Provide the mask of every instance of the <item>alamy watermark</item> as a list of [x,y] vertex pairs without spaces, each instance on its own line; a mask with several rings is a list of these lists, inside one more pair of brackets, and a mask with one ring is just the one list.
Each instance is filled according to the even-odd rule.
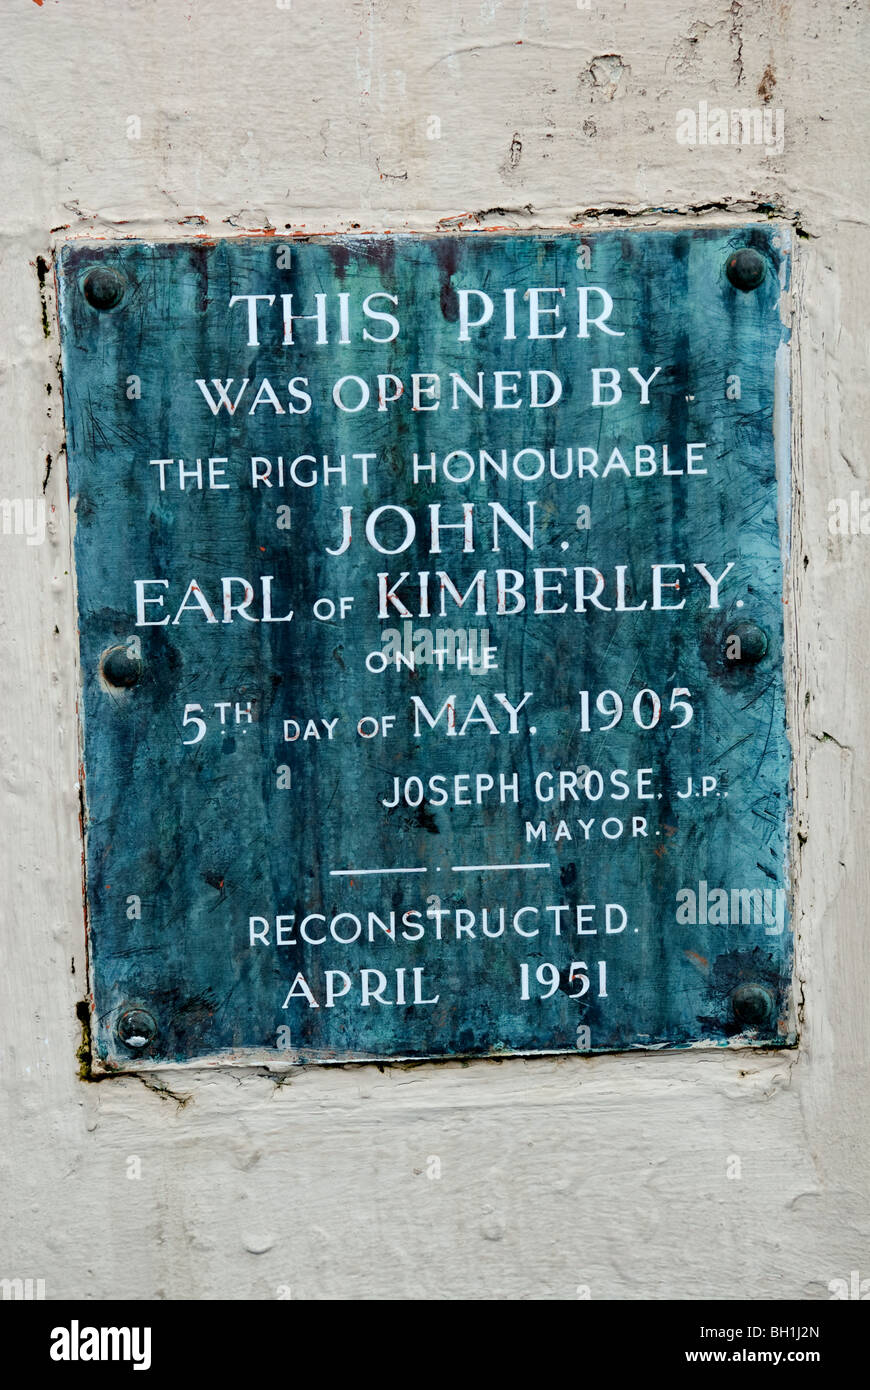
[[490,643],[489,629],[464,629],[416,627],[412,620],[404,620],[401,629],[387,627],[381,633],[382,649],[371,652],[365,662],[369,670],[380,672],[391,666],[413,670],[422,665],[436,665],[443,670],[445,665],[454,666],[473,675],[497,669],[496,647]]
[[707,882],[702,880],[693,888],[685,887],[678,890],[676,896],[677,907],[676,922],[681,925],[764,925],[766,935],[780,935],[784,928],[786,912],[786,894],[783,889],[709,888]]
[[2,1278],[0,1282],[0,1298],[4,1301],[43,1301],[45,1297],[45,1279],[21,1278]]
[[116,1361],[131,1362],[135,1371],[148,1370],[151,1366],[151,1327],[129,1327],[81,1326],[76,1318],[67,1326],[58,1326],[52,1329],[49,1356],[54,1361]]
[[32,546],[43,544],[46,532],[46,503],[44,498],[0,499],[0,534],[5,535],[25,536],[27,544]]
[[870,1301],[870,1279],[861,1279],[859,1270],[851,1270],[849,1279],[841,1278],[836,1278],[829,1281],[828,1286],[832,1301],[839,1300]]
[[700,101],[697,110],[682,108],[676,112],[676,142],[683,145],[760,145],[766,155],[782,153],[784,146],[784,113],[782,108],[763,107],[733,109],[711,106],[705,101]]
[[857,490],[851,490],[848,499],[839,497],[830,499],[828,506],[828,529],[831,535],[870,535],[870,497],[862,497]]

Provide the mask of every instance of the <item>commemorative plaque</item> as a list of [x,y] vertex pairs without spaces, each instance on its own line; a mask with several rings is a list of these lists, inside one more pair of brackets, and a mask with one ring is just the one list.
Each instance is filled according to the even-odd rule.
[[103,1071],[187,1062],[305,1063],[722,1046],[784,1046],[794,1042],[788,890],[789,751],[785,714],[783,619],[789,528],[788,231],[771,223],[734,227],[544,234],[207,239],[179,243],[67,242],[57,258],[80,647],[83,829],[93,1064]]

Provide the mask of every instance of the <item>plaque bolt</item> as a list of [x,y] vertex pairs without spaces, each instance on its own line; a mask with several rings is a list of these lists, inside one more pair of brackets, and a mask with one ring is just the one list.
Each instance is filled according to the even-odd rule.
[[727,277],[732,285],[744,292],[748,292],[757,288],[765,278],[766,266],[764,257],[754,248],[742,248],[731,255],[726,264]]
[[754,984],[745,984],[737,987],[731,994],[731,1005],[735,1019],[740,1023],[747,1026],[760,1026],[767,1022],[773,1014],[775,1006],[773,995],[767,988]]
[[107,650],[103,655],[101,661],[101,668],[104,679],[112,686],[124,688],[129,688],[136,684],[142,673],[142,664],[140,659],[131,656],[125,646],[117,646]]
[[121,1016],[117,1026],[117,1036],[129,1049],[140,1050],[146,1047],[155,1038],[157,1031],[157,1025],[152,1015],[143,1009],[130,1009]]
[[113,309],[121,302],[126,288],[126,281],[118,271],[110,267],[96,267],[88,272],[83,283],[83,290],[86,300],[96,309],[102,311]]
[[729,630],[724,639],[727,660],[740,664],[757,664],[766,654],[769,647],[767,633],[756,623],[748,621],[737,624]]

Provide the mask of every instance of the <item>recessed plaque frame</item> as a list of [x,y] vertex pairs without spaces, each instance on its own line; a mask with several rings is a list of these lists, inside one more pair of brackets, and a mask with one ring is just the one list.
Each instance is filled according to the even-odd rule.
[[182,1064],[282,1064],[795,1044],[789,885],[789,777],[783,621],[789,538],[789,228],[769,223],[547,233],[65,242],[57,258],[80,650],[86,912],[94,1069],[109,1071]]

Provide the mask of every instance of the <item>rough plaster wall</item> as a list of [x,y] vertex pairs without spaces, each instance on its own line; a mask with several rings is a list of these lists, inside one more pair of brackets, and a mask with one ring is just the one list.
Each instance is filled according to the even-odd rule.
[[[868,69],[870,26],[866,5],[835,0],[593,0],[588,11],[571,0],[294,0],[287,10],[270,0],[4,0],[0,22],[3,210],[0,216],[0,497],[46,497],[56,511],[44,546],[0,536],[0,701],[3,1141],[0,1276],[45,1278],[47,1297],[272,1298],[289,1287],[294,1298],[574,1298],[587,1285],[593,1298],[828,1297],[828,1280],[870,1270],[868,1187],[870,975],[867,737],[870,713],[865,610],[868,539],[827,536],[827,500],[865,488],[868,427]],[[78,1079],[76,1002],[85,994],[77,788],[75,643],[51,278],[45,280],[50,336],[44,336],[37,262],[63,234],[184,236],[255,228],[372,229],[460,225],[565,226],[586,209],[749,209],[765,202],[798,216],[795,377],[797,480],[791,613],[797,786],[796,899],[804,1034],[796,1054],[639,1056],[302,1071],[280,1086],[266,1076],[199,1072],[88,1083]],[[681,147],[673,136],[678,107],[761,104],[785,110],[785,150]],[[725,1179],[728,1156],[741,1157],[742,1180]],[[142,1180],[127,1179],[127,1156],[142,1158]],[[129,115],[141,117],[141,139],[126,138]],[[441,139],[427,139],[428,117],[440,117]],[[441,1179],[427,1177],[428,1157],[440,1158]]]

